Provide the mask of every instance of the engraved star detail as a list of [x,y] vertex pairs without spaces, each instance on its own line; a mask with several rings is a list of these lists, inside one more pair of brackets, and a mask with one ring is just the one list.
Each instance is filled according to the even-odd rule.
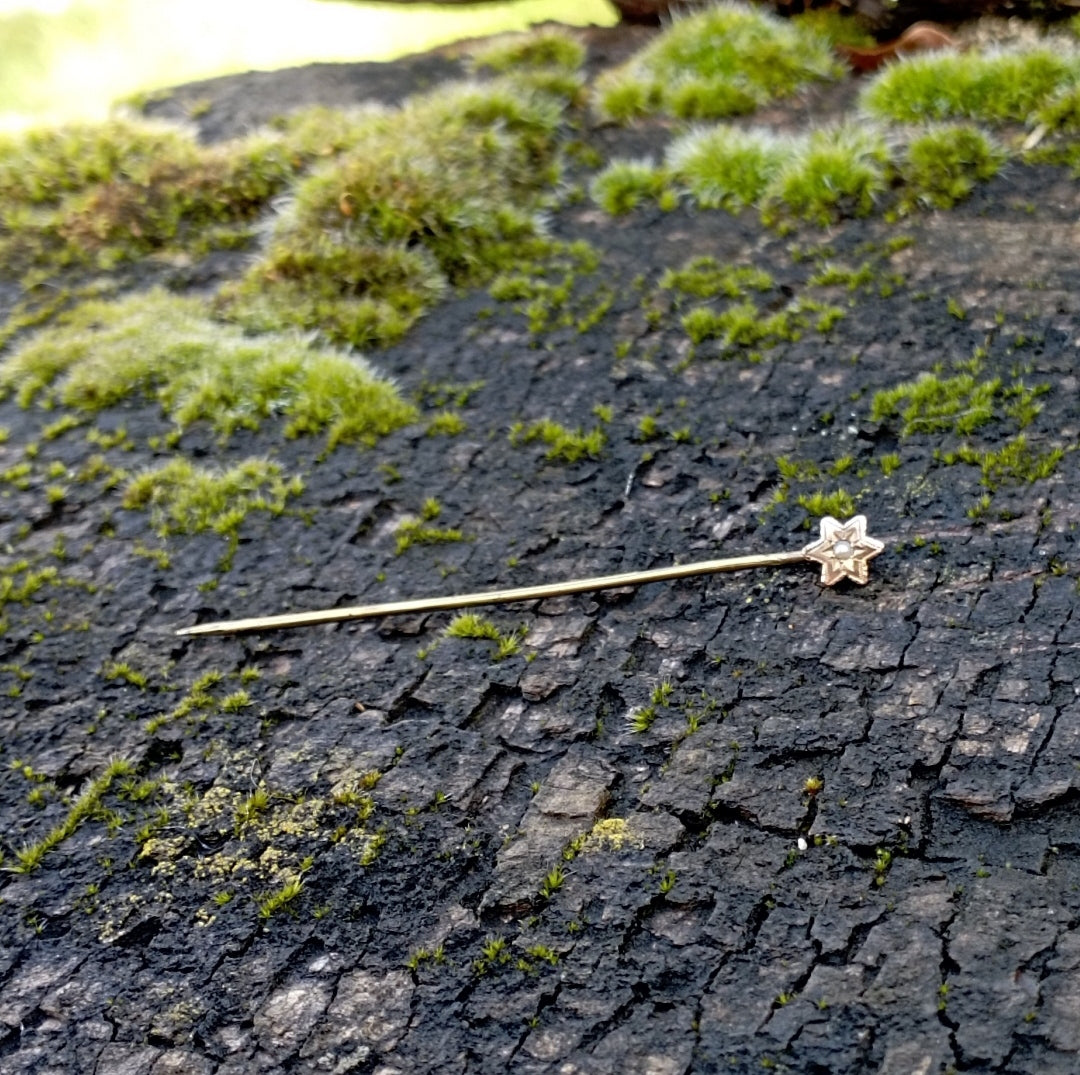
[[807,545],[803,550],[804,557],[822,564],[821,584],[831,586],[847,577],[860,584],[866,584],[868,580],[868,561],[881,553],[885,547],[882,542],[866,535],[867,519],[862,515],[857,515],[842,523],[829,515],[820,519],[820,536],[818,540]]

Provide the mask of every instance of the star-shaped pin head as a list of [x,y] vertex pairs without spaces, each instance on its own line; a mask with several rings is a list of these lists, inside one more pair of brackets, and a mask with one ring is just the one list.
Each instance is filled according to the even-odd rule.
[[866,584],[868,580],[868,561],[883,552],[884,544],[866,534],[867,521],[865,516],[857,515],[843,523],[828,515],[820,519],[820,536],[818,540],[807,545],[803,550],[804,557],[822,564],[821,583],[830,587],[846,577],[860,584]]

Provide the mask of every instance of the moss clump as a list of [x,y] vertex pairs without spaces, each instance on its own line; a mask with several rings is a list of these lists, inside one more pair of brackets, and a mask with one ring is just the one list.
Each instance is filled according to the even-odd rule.
[[717,208],[735,212],[758,202],[793,151],[794,142],[764,130],[745,130],[732,127],[719,126],[692,131],[673,142],[666,155],[665,163],[672,176],[684,183],[699,205],[704,208]]
[[510,429],[510,442],[515,445],[528,444],[538,440],[548,447],[544,458],[550,462],[575,463],[585,459],[598,459],[606,442],[606,435],[601,427],[597,427],[586,433],[581,429],[571,430],[550,419],[545,418],[527,425],[516,423]]
[[886,118],[906,122],[968,118],[990,122],[1025,121],[1054,94],[1080,81],[1080,55],[1068,48],[1041,46],[1023,49],[980,52],[922,54],[885,68],[863,91],[860,105],[870,113]]
[[697,307],[681,318],[682,327],[695,345],[711,340],[719,340],[724,350],[761,345],[770,346],[782,339],[791,338],[792,330],[789,318],[784,311],[765,317],[752,301],[735,304],[720,312],[707,307]]
[[0,196],[6,204],[58,205],[66,195],[99,184],[124,180],[145,185],[162,159],[191,164],[199,154],[195,142],[180,129],[169,125],[116,120],[100,125],[81,124],[57,128],[47,128],[0,136]]
[[26,844],[15,852],[16,863],[12,868],[17,872],[28,873],[37,868],[46,855],[74,833],[84,821],[98,813],[101,808],[101,801],[117,778],[131,776],[135,770],[132,764],[122,759],[114,759],[102,775],[90,783],[86,790],[72,804],[65,818],[55,826],[40,840],[32,844]]
[[651,159],[633,160],[614,160],[591,181],[589,189],[593,201],[611,215],[620,215],[630,211],[641,203],[658,199],[666,188],[667,176],[664,170],[656,166]]
[[659,281],[660,288],[704,299],[711,298],[721,295],[734,299],[744,297],[749,290],[764,292],[774,287],[774,279],[764,270],[743,266],[722,265],[712,256],[702,256],[690,259],[679,268],[666,270]]
[[871,403],[871,416],[876,422],[898,417],[902,420],[901,435],[906,437],[918,433],[950,431],[966,436],[995,418],[995,403],[1002,386],[999,378],[979,382],[973,374],[964,372],[952,377],[944,377],[936,373],[924,373],[915,380],[902,383],[893,388],[876,393]]
[[1069,85],[1069,86],[1048,100],[1036,111],[1035,118],[1037,122],[1052,132],[1075,133],[1080,130],[1080,85]]
[[890,157],[884,139],[872,128],[849,126],[816,131],[797,143],[766,191],[763,204],[763,218],[768,222],[774,222],[788,215],[825,225],[839,217],[865,215],[871,211],[875,200],[886,188],[886,166]]
[[800,494],[797,498],[797,503],[807,511],[808,515],[813,517],[832,516],[836,518],[843,519],[850,517],[855,511],[856,506],[854,498],[844,489],[840,488],[830,492],[820,490],[810,494]]
[[497,73],[512,75],[526,69],[577,71],[585,61],[586,49],[574,36],[559,30],[543,30],[529,34],[515,35],[484,46],[473,53],[471,59],[473,66],[478,69],[488,69]]
[[652,112],[664,112],[684,118],[713,118],[746,114],[768,99],[792,93],[808,82],[837,77],[839,69],[827,38],[811,27],[784,20],[741,4],[725,3],[677,21],[653,43],[624,66],[598,79],[594,104],[601,117],[618,123]]
[[1065,453],[1061,448],[1054,448],[1045,453],[1040,453],[1028,445],[1025,435],[1021,433],[996,450],[979,450],[967,445],[942,457],[942,461],[949,465],[963,463],[980,466],[981,472],[981,483],[992,492],[1002,485],[1016,485],[1027,484],[1052,476]]
[[462,613],[455,617],[446,628],[444,633],[446,637],[486,640],[496,643],[493,656],[496,661],[517,654],[525,632],[524,628],[504,633],[491,621],[482,616],[472,613]]
[[86,266],[108,270],[120,263],[162,251],[184,249],[200,254],[212,249],[238,246],[251,238],[253,222],[270,200],[292,180],[299,162],[279,138],[261,136],[210,148],[199,147],[185,132],[155,125],[116,121],[99,127],[81,126],[6,138],[0,144],[0,195],[6,202],[0,256],[15,269],[48,274],[68,266]]
[[265,459],[251,458],[226,469],[197,466],[185,459],[176,459],[160,467],[141,473],[129,482],[124,492],[123,505],[128,510],[150,510],[153,528],[162,536],[210,531],[226,536],[234,548],[238,538],[239,527],[251,511],[263,511],[278,515],[282,513],[289,498],[299,495],[304,488],[300,478],[284,479],[280,466]]
[[423,505],[419,518],[407,518],[399,524],[395,531],[396,541],[395,555],[401,555],[415,545],[428,545],[459,542],[464,540],[464,534],[458,529],[437,528],[427,525],[441,515],[442,507],[435,498],[428,498]]
[[411,100],[400,109],[369,114],[349,151],[327,162],[296,186],[294,203],[280,219],[267,253],[240,283],[224,289],[218,309],[248,327],[263,330],[294,326],[317,328],[333,340],[361,346],[395,341],[450,287],[481,283],[515,260],[520,243],[539,234],[533,211],[557,174],[555,135],[561,119],[562,104],[546,94],[525,91],[505,81],[442,87],[436,93]]
[[180,429],[202,419],[226,436],[237,427],[255,428],[276,414],[284,415],[287,437],[326,432],[329,448],[343,442],[368,443],[415,419],[415,411],[389,383],[377,378],[364,361],[327,349],[317,349],[298,334],[274,334],[251,338],[235,327],[206,318],[203,301],[155,290],[116,302],[93,301],[64,314],[56,326],[42,330],[18,347],[0,368],[0,393],[15,392],[24,408],[39,398],[85,411],[97,411],[134,396],[154,395]]
[[1006,157],[1005,151],[986,134],[974,126],[961,124],[943,126],[925,133],[910,142],[898,170],[905,187],[900,204],[901,210],[910,210],[919,204],[941,209],[949,208],[970,194],[978,182],[985,181],[997,174]]

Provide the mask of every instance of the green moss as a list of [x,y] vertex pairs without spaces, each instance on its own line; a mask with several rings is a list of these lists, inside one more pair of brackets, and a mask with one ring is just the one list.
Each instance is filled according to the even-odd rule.
[[364,361],[325,348],[317,349],[299,335],[275,334],[252,338],[234,326],[223,325],[204,316],[204,301],[155,290],[116,302],[93,301],[63,314],[57,326],[44,329],[18,346],[0,368],[0,392],[14,392],[23,407],[40,398],[92,413],[139,395],[154,395],[180,429],[202,419],[226,436],[238,427],[255,428],[276,414],[284,415],[287,437],[326,432],[328,448],[343,442],[369,443],[414,419],[415,413],[390,384],[376,377]]
[[134,774],[134,766],[120,758],[109,763],[103,774],[90,783],[86,790],[73,802],[65,818],[37,842],[23,845],[15,854],[17,864],[12,867],[16,872],[29,873],[38,867],[46,855],[74,833],[82,823],[98,811],[103,797],[109,790],[114,780]]
[[154,469],[143,472],[130,481],[124,493],[123,506],[130,510],[150,510],[153,527],[162,536],[210,531],[226,536],[234,546],[240,526],[251,511],[262,511],[277,515],[283,512],[289,498],[299,495],[304,486],[299,478],[285,480],[279,465],[264,459],[251,458],[226,469],[197,466],[185,459],[177,459]]
[[789,215],[823,225],[840,218],[867,215],[887,185],[888,151],[882,136],[871,127],[847,125],[835,128],[818,130],[798,142],[771,182],[763,197],[763,219],[772,224]]
[[993,492],[1003,485],[1018,485],[1027,484],[1052,476],[1064,455],[1064,451],[1058,447],[1042,454],[1029,445],[1025,435],[1021,433],[996,450],[978,450],[966,444],[954,452],[946,453],[942,458],[947,465],[965,463],[979,466],[981,471],[981,483]]
[[486,640],[494,642],[496,646],[493,655],[496,661],[517,653],[525,633],[524,629],[504,633],[491,621],[482,616],[472,613],[463,613],[456,616],[447,627],[444,633],[447,637]]
[[733,3],[714,7],[678,20],[627,64],[598,78],[593,106],[602,118],[618,122],[659,110],[684,118],[715,118],[748,113],[772,97],[788,95],[809,82],[836,77],[839,70],[827,38],[808,25],[782,20],[761,10]]
[[851,516],[855,511],[855,502],[852,496],[845,490],[841,488],[830,492],[820,490],[810,494],[800,494],[797,498],[797,503],[807,511],[809,516],[818,517],[829,515],[841,519],[845,519]]
[[793,21],[800,26],[809,28],[828,39],[831,43],[863,48],[874,47],[878,42],[865,28],[864,24],[854,13],[853,7],[839,10],[828,8],[816,8],[793,17]]
[[660,288],[704,299],[711,298],[721,295],[733,299],[745,297],[750,290],[765,292],[776,285],[773,279],[765,270],[744,266],[722,265],[713,257],[701,256],[690,259],[677,269],[666,269],[659,282]]
[[519,243],[539,234],[532,212],[557,175],[555,135],[561,121],[561,102],[545,94],[525,91],[505,81],[476,85],[441,86],[437,92],[409,101],[399,109],[370,113],[348,150],[326,162],[295,187],[295,200],[279,220],[267,252],[240,283],[224,288],[218,308],[247,327],[264,330],[292,325],[320,330],[333,340],[363,346],[395,341],[452,286],[480,284],[517,259]]
[[108,270],[125,261],[177,247],[199,255],[211,249],[233,247],[250,239],[253,221],[294,176],[298,162],[279,138],[260,136],[215,147],[199,147],[187,133],[158,125],[117,120],[98,126],[79,126],[51,131],[38,131],[0,141],[0,195],[7,203],[0,253],[10,267],[23,270],[38,269],[48,274],[71,264]]
[[409,518],[402,521],[395,530],[396,540],[396,555],[401,555],[414,545],[429,545],[464,541],[464,534],[459,529],[442,529],[426,525],[440,516],[442,509],[437,499],[429,498],[424,504],[419,517]]
[[1035,113],[1035,120],[1051,132],[1075,133],[1080,131],[1080,85],[1071,84],[1043,103]]
[[995,402],[1002,388],[1000,378],[978,381],[971,373],[962,373],[952,377],[943,377],[935,373],[924,373],[915,380],[901,383],[893,388],[876,393],[871,403],[871,416],[876,422],[898,417],[902,420],[901,433],[904,437],[919,433],[953,431],[962,435],[970,433],[991,421],[995,415]]
[[534,239],[519,245],[517,258],[512,269],[502,272],[491,282],[490,293],[496,301],[517,303],[516,308],[526,316],[530,332],[536,335],[552,327],[589,327],[596,321],[598,310],[601,317],[613,297],[610,288],[604,285],[587,290],[579,287],[581,279],[595,272],[600,262],[599,251],[583,240],[568,243],[547,239]]
[[683,182],[702,208],[717,208],[735,212],[757,203],[792,153],[795,142],[763,130],[746,130],[734,127],[718,126],[692,131],[675,140],[666,153],[665,164],[672,176]]
[[992,122],[1025,121],[1054,95],[1080,80],[1080,59],[1072,50],[1042,45],[1023,49],[988,52],[934,52],[908,58],[904,62],[888,66],[862,91],[861,104],[866,111],[886,118],[908,122],[968,118]]
[[510,443],[517,445],[528,444],[538,440],[548,447],[544,458],[550,462],[576,463],[584,459],[598,459],[606,442],[606,434],[600,426],[586,433],[581,429],[571,430],[550,419],[545,418],[527,425],[515,423],[510,432]]
[[972,125],[959,124],[940,127],[923,134],[909,143],[898,171],[905,187],[899,204],[902,212],[920,205],[941,209],[948,208],[969,195],[977,183],[987,180],[997,174],[1006,157],[1004,150],[982,131]]
[[620,215],[628,212],[641,203],[658,199],[665,188],[667,180],[666,172],[654,164],[651,159],[625,160],[614,160],[590,182],[589,191],[593,201],[611,215]]
[[465,432],[468,428],[467,424],[458,411],[446,410],[434,415],[429,422],[426,430],[427,436],[455,436]]
[[303,891],[304,885],[304,879],[302,873],[288,879],[278,888],[256,896],[259,918],[268,919],[283,911],[293,912],[293,905]]
[[586,48],[574,37],[565,31],[550,29],[497,40],[494,44],[486,45],[473,52],[471,59],[473,66],[479,69],[485,68],[500,74],[515,74],[523,68],[532,69],[559,69],[565,71],[577,71],[585,61]]
[[790,310],[782,310],[770,315],[764,315],[752,301],[743,301],[718,312],[708,307],[698,307],[682,317],[681,323],[694,345],[710,340],[718,340],[723,351],[755,347],[772,348],[782,341],[797,340],[801,333],[801,323]]
[[146,184],[161,160],[192,162],[197,155],[196,143],[180,129],[170,125],[115,120],[99,125],[82,124],[56,128],[44,128],[0,136],[0,197],[8,204],[57,205],[70,193],[123,179]]

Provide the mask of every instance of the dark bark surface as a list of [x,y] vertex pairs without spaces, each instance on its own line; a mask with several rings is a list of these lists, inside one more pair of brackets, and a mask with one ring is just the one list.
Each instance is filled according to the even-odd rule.
[[[643,209],[616,220],[571,199],[550,218],[563,238],[586,238],[603,252],[599,271],[577,281],[573,325],[530,334],[524,316],[480,290],[452,297],[399,344],[371,357],[431,414],[465,387],[466,432],[449,440],[410,426],[369,451],[342,449],[316,463],[312,446],[267,432],[238,435],[226,449],[208,433],[185,434],[188,451],[206,459],[268,452],[302,474],[310,518],[252,516],[232,566],[213,591],[199,590],[221,555],[221,538],[171,540],[166,571],[131,546],[157,544],[144,515],[116,511],[114,537],[100,536],[104,507],[5,487],[0,523],[9,563],[64,536],[68,585],[13,607],[0,661],[33,674],[0,704],[0,815],[7,866],[18,846],[38,838],[67,811],[28,806],[26,764],[75,798],[117,757],[164,783],[150,804],[108,799],[30,873],[0,873],[0,1072],[1075,1072],[1080,1049],[1080,614],[1077,612],[1076,370],[1080,190],[1064,169],[1014,165],[952,211],[915,215],[898,226],[878,216],[779,237],[750,215]],[[441,637],[448,615],[236,638],[179,640],[173,630],[200,620],[560,579],[799,546],[808,540],[796,493],[843,483],[886,545],[866,585],[822,590],[808,566],[570,598],[491,612],[500,628],[528,627],[520,653],[495,662],[490,642]],[[704,346],[691,362],[662,271],[698,254],[768,270],[781,296],[800,295],[824,254],[792,259],[792,245],[828,248],[827,261],[873,263],[872,285],[833,296],[848,315],[825,335],[809,333],[767,352],[761,362],[710,358]],[[1048,387],[1026,443],[1067,453],[1051,479],[1000,487],[990,513],[972,518],[983,491],[979,468],[942,462],[960,438],[931,432],[902,437],[897,420],[872,420],[873,393],[984,349],[984,376]],[[215,80],[177,93],[159,112],[212,100],[197,122],[208,138],[226,138],[299,103],[403,98],[424,80],[440,80],[455,66],[443,58]],[[146,729],[174,701],[100,673],[110,660],[191,682],[207,671],[261,673],[248,687],[254,705]],[[549,464],[540,446],[512,446],[507,429],[546,416],[590,428],[597,405],[615,411],[600,460]],[[433,495],[468,541],[395,553],[393,525]],[[11,467],[54,415],[0,403],[1,461]],[[579,133],[605,157],[659,150],[671,133],[663,124]],[[127,405],[100,421],[123,424],[138,447],[123,463],[130,471],[151,462],[150,436],[169,430],[155,406]],[[849,86],[773,108],[761,121],[792,125],[827,117],[851,99]],[[243,877],[302,877],[288,909],[263,918]],[[774,504],[778,456],[812,461],[827,475]],[[169,278],[211,287],[239,269],[236,256],[215,258]],[[341,791],[370,770],[374,814],[362,827]],[[81,440],[42,441],[42,455],[76,469],[90,450]],[[248,829],[233,820],[246,795],[265,786],[270,798]],[[1016,430],[1003,420],[979,442],[998,448]],[[655,416],[665,436],[642,444],[640,418]],[[594,325],[577,325],[608,294],[613,305]],[[655,706],[647,731],[634,731],[634,713]],[[86,628],[53,633],[40,616]],[[912,244],[885,254],[887,240],[909,235]],[[850,455],[850,469],[834,479],[827,468]],[[884,475],[879,460],[896,451],[900,465]]]

